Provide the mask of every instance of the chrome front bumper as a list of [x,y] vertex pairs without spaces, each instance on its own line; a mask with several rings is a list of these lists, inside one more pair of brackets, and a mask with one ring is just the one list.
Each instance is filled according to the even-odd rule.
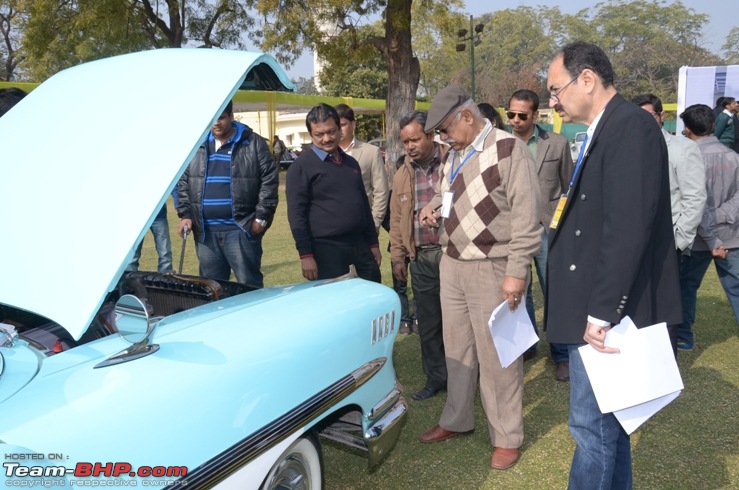
[[402,386],[396,382],[395,388],[370,411],[370,425],[363,436],[368,449],[368,465],[371,470],[384,459],[397,442],[408,408],[407,402],[402,395]]

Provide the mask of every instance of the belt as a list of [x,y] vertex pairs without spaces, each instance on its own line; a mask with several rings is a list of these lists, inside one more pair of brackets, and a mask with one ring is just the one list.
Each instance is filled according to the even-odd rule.
[[416,250],[419,251],[435,250],[441,248],[441,245],[437,244],[430,244],[428,245],[422,245],[416,246]]

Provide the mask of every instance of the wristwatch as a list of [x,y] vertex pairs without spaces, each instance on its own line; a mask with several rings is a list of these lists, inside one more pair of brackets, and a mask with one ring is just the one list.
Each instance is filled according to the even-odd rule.
[[267,223],[267,221],[263,219],[258,219],[258,218],[254,220],[256,223],[263,227],[266,227]]

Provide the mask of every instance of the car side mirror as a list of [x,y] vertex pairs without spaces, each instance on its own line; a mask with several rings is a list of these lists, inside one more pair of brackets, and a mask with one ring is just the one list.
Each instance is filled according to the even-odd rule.
[[118,330],[119,335],[129,342],[133,344],[141,342],[148,336],[149,330],[149,315],[146,306],[142,300],[133,295],[128,294],[121,297],[117,302],[114,308],[115,320],[115,325]]
[[130,347],[114,355],[94,367],[100,368],[134,360],[146,356],[155,352],[159,349],[159,345],[149,343],[150,337],[154,330],[155,323],[151,321],[146,304],[136,296],[128,294],[121,297],[114,306],[115,324],[119,334],[123,339],[132,344]]

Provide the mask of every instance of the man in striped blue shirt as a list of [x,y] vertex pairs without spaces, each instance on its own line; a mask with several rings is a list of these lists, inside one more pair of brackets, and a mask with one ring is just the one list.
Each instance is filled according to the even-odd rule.
[[179,233],[182,237],[186,226],[193,231],[202,277],[228,281],[232,270],[238,282],[257,287],[263,287],[263,276],[261,272],[262,236],[271,224],[278,201],[278,168],[265,140],[246,125],[234,120],[232,101],[225,108],[179,181],[179,205],[177,209],[180,218]]

